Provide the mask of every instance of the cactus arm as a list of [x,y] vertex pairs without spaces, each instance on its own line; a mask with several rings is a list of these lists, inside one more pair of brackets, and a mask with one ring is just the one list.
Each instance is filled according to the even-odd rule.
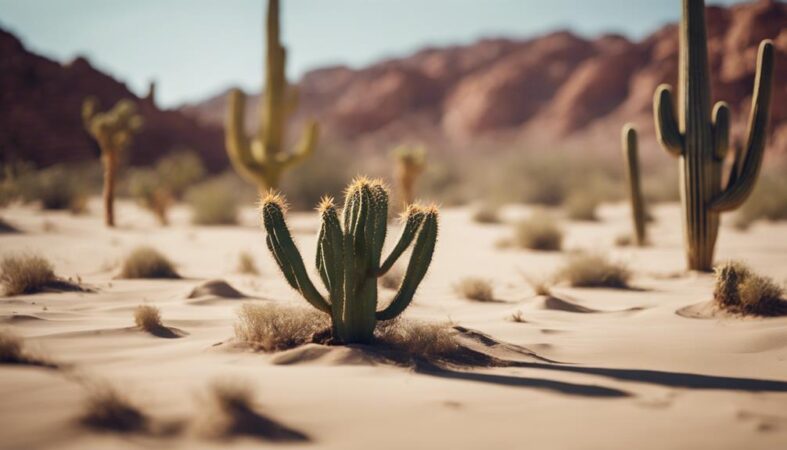
[[321,211],[322,223],[318,239],[318,246],[316,260],[317,267],[325,287],[329,290],[332,301],[340,295],[342,278],[342,269],[343,265],[342,252],[342,245],[343,235],[336,210],[331,199],[327,197],[322,200],[319,210]]
[[654,100],[654,113],[657,139],[663,148],[668,152],[674,156],[680,156],[683,151],[683,137],[679,130],[678,123],[675,113],[675,108],[673,102],[672,92],[669,85],[663,84],[657,88]]
[[438,231],[437,211],[433,209],[426,213],[415,243],[408,267],[401,285],[393,300],[386,308],[376,313],[377,320],[390,320],[395,318],[403,312],[411,302],[418,286],[425,276],[431,261],[436,242]]
[[622,131],[622,140],[623,156],[625,164],[627,180],[629,185],[629,196],[631,204],[632,218],[634,226],[634,238],[638,246],[644,246],[646,242],[646,235],[645,212],[644,200],[642,195],[639,165],[637,132],[632,124],[626,124]]
[[384,275],[391,269],[398,259],[410,245],[417,234],[425,217],[425,213],[421,207],[417,205],[412,205],[408,207],[405,218],[405,224],[400,237],[397,243],[378,271],[377,277]]
[[726,102],[720,102],[715,103],[712,115],[714,154],[717,160],[722,161],[726,156],[729,150],[730,118],[730,112],[729,107]]
[[730,177],[731,181],[721,193],[711,201],[709,208],[717,213],[732,210],[742,205],[751,193],[753,189],[763,160],[771,97],[773,70],[773,45],[770,40],[766,40],[761,43],[759,49],[753,99],[748,129],[748,136],[745,150],[736,155],[744,161],[736,160],[733,167],[740,167],[737,177]]
[[283,168],[285,168],[301,163],[313,154],[319,137],[319,125],[315,122],[310,122],[307,126],[293,153],[285,154],[280,155],[280,160]]
[[91,96],[86,98],[83,102],[81,113],[84,126],[87,131],[92,135],[94,135],[92,128],[92,124],[97,112],[98,106],[98,101],[96,97]]
[[267,157],[281,152],[284,126],[285,101],[286,89],[285,67],[286,61],[286,51],[281,43],[280,37],[279,0],[269,0],[266,21],[266,47],[265,92],[263,104],[264,111],[261,115],[263,133],[260,134]]
[[243,92],[238,89],[234,89],[229,93],[228,104],[228,110],[225,129],[225,143],[231,164],[236,171],[244,178],[250,182],[256,184],[260,183],[257,166],[251,151],[250,141],[245,132],[244,126],[245,108],[245,96]]
[[[284,219],[282,202],[274,195],[270,195],[263,201],[261,206],[264,226],[268,235],[267,243],[281,269],[291,286],[296,288],[307,301],[319,310],[331,314],[331,307],[317,290],[311,281],[307,273],[300,253],[294,243]],[[292,282],[295,281],[295,287]]]
[[388,194],[382,182],[378,180],[374,182],[371,187],[372,199],[372,215],[370,216],[371,230],[370,238],[372,256],[371,257],[370,268],[374,271],[371,275],[376,278],[382,256],[382,252],[387,232],[388,212]]

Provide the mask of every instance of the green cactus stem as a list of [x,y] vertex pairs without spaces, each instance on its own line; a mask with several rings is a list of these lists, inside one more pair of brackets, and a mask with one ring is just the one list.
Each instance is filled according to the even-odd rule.
[[683,0],[683,12],[680,27],[680,61],[677,117],[670,85],[659,85],[654,98],[654,113],[658,140],[666,151],[679,158],[680,186],[687,265],[690,270],[708,271],[712,270],[714,249],[718,233],[720,213],[737,208],[746,200],[754,187],[763,159],[772,87],[774,50],[771,40],[764,40],[759,47],[746,148],[741,152],[736,152],[732,170],[724,183],[722,173],[723,163],[729,149],[730,111],[726,103],[719,102],[711,109],[709,70],[705,24],[704,0]]
[[646,215],[643,195],[642,194],[638,150],[638,143],[636,130],[632,124],[627,124],[623,127],[622,134],[622,141],[623,157],[626,169],[626,174],[629,186],[629,198],[631,203],[632,221],[634,228],[634,241],[637,246],[642,246],[646,245]]
[[395,177],[398,187],[399,196],[404,209],[415,201],[415,184],[418,178],[422,173],[425,167],[425,149],[422,147],[399,146],[394,151],[394,155],[396,160]]
[[228,112],[225,129],[226,148],[231,162],[236,171],[248,181],[257,185],[261,193],[269,189],[278,189],[283,172],[304,160],[312,154],[317,143],[319,132],[318,125],[314,122],[309,123],[302,138],[292,153],[284,152],[284,141],[286,137],[286,121],[297,108],[297,91],[288,85],[285,77],[286,51],[280,40],[279,9],[279,0],[269,0],[267,9],[265,90],[260,113],[260,124],[256,136],[248,137],[244,129],[245,117],[245,94],[237,88],[231,91],[228,98]]
[[[382,254],[387,228],[388,204],[388,192],[380,181],[358,178],[348,187],[341,219],[332,199],[324,198],[318,209],[323,222],[319,231],[316,264],[320,277],[328,294],[325,298],[310,280],[300,254],[292,239],[284,218],[286,208],[283,199],[278,194],[268,193],[261,202],[262,221],[267,234],[266,242],[289,285],[300,293],[312,306],[331,316],[333,338],[340,343],[369,343],[373,341],[374,333],[378,321],[392,320],[400,315],[411,302],[430,265],[438,234],[438,213],[436,208],[411,205],[405,213],[402,234],[387,258],[383,259]],[[405,275],[397,292],[390,304],[378,311],[378,295],[377,278],[385,274],[411,245],[412,251]]]
[[138,132],[143,123],[142,117],[136,113],[136,106],[132,101],[124,99],[119,101],[111,110],[104,112],[98,112],[99,104],[97,98],[89,97],[83,101],[82,110],[82,116],[85,129],[97,142],[101,150],[101,156],[104,173],[103,198],[105,218],[105,224],[109,227],[113,227],[115,223],[114,214],[114,194],[116,174],[121,154],[130,146],[134,134]]

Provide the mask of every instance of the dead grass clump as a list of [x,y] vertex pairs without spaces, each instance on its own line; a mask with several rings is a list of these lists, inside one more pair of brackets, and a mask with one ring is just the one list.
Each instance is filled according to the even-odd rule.
[[24,342],[21,338],[7,331],[0,330],[0,364],[12,364],[40,366],[53,368],[57,367],[55,364],[43,357],[32,352],[24,346]]
[[381,286],[385,289],[393,290],[397,290],[400,286],[404,276],[403,272],[397,268],[392,268],[380,278],[380,282]]
[[432,323],[403,319],[399,319],[379,323],[376,332],[376,338],[381,343],[412,360],[440,361],[461,363],[463,354],[462,348],[455,339],[455,333],[450,323]]
[[490,280],[476,277],[465,277],[458,282],[454,287],[455,292],[464,298],[481,302],[491,302],[495,301],[494,294],[494,289]]
[[599,202],[593,195],[581,192],[577,192],[570,195],[563,206],[568,218],[571,220],[580,221],[599,221],[596,212]]
[[513,313],[512,313],[510,317],[509,318],[510,320],[516,323],[526,323],[527,321],[525,318],[524,313],[521,311],[517,311]]
[[107,385],[93,386],[86,400],[83,414],[79,420],[83,425],[97,430],[127,433],[144,431],[148,427],[149,420],[147,416],[116,389]]
[[549,279],[544,277],[538,278],[530,277],[526,277],[526,280],[533,290],[535,295],[542,296],[550,296],[551,294],[552,281]]
[[84,212],[87,188],[85,178],[78,168],[59,165],[35,172],[30,173],[20,179],[18,184],[21,195],[26,201],[40,201],[43,208],[49,210],[70,210],[73,214]]
[[49,261],[42,256],[31,254],[20,254],[18,255],[5,255],[0,262],[0,282],[4,286],[5,294],[9,296],[35,293],[46,290],[59,281],[54,272],[53,267]]
[[186,195],[186,199],[192,208],[192,223],[202,225],[233,225],[237,223],[238,207],[238,198],[231,185],[222,178],[217,178],[201,183],[189,189]]
[[758,275],[741,262],[730,261],[715,268],[716,283],[714,291],[714,301],[720,308],[734,313],[748,315],[773,316],[787,314],[787,301],[783,300],[784,291],[782,287],[778,285],[770,278]]
[[472,219],[474,222],[482,224],[496,224],[501,222],[499,214],[499,210],[497,207],[490,204],[482,204],[473,212]]
[[571,286],[578,287],[592,287],[625,288],[629,287],[628,283],[632,275],[631,271],[622,263],[612,262],[602,255],[598,254],[579,253],[574,255],[569,256],[569,260],[557,274],[556,279],[567,281]]
[[244,274],[255,275],[259,275],[259,271],[256,265],[255,261],[253,257],[250,253],[246,251],[242,251],[239,255],[237,270],[238,273]]
[[267,352],[281,351],[297,347],[313,341],[313,336],[330,328],[330,318],[325,314],[312,308],[283,306],[271,303],[261,304],[245,303],[238,312],[239,320],[235,325],[235,336],[239,341],[248,345],[255,349]]
[[254,391],[248,384],[232,381],[223,380],[212,383],[206,396],[200,398],[204,412],[195,424],[196,432],[204,437],[211,439],[227,439],[239,436],[251,436],[273,441],[305,441],[309,438],[299,431],[291,429],[255,411],[254,404]]
[[176,272],[172,263],[163,255],[152,247],[142,246],[133,250],[124,261],[119,277],[129,279],[160,278],[177,279],[181,276]]
[[519,247],[535,250],[552,251],[557,251],[561,249],[562,245],[563,233],[553,218],[544,212],[540,211],[536,211],[527,219],[518,223],[515,230],[515,241]]
[[135,323],[139,328],[152,333],[157,331],[163,328],[160,311],[157,307],[150,305],[138,305],[134,311],[134,317]]

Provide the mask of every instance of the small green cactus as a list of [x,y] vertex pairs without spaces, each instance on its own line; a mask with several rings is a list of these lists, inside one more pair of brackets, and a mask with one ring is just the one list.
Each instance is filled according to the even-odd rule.
[[623,156],[626,168],[626,174],[629,185],[629,196],[631,204],[632,217],[634,228],[634,241],[637,246],[644,246],[646,243],[646,215],[643,197],[641,187],[641,181],[638,154],[638,143],[636,130],[632,124],[626,124],[622,131],[622,140]]
[[[423,279],[431,262],[438,231],[438,213],[435,207],[409,206],[405,214],[403,230],[399,240],[386,259],[382,261],[382,252],[387,228],[388,192],[380,181],[358,178],[347,189],[341,221],[331,198],[324,198],[318,208],[323,222],[319,233],[316,265],[323,283],[328,292],[328,299],[324,298],[310,280],[299,252],[292,239],[284,218],[286,208],[283,200],[278,194],[268,193],[261,203],[263,225],[267,232],[266,242],[288,283],[317,309],[332,316],[332,338],[341,343],[368,343],[372,341],[377,322],[394,319],[402,313],[411,302],[418,286]],[[377,311],[378,293],[377,278],[387,273],[412,242],[415,241],[407,270],[396,295],[387,307]]]
[[283,172],[293,166],[301,162],[313,153],[318,139],[319,129],[315,122],[309,123],[301,140],[293,153],[285,153],[283,148],[286,135],[285,129],[286,121],[297,108],[297,91],[288,85],[285,77],[286,51],[280,42],[279,7],[279,0],[269,0],[267,14],[266,66],[264,99],[261,106],[260,122],[256,137],[250,138],[246,135],[244,127],[245,109],[245,94],[237,88],[230,92],[228,100],[228,114],[225,128],[226,148],[232,164],[236,171],[248,181],[257,185],[260,192],[278,188]]
[[134,134],[138,132],[143,123],[142,117],[136,113],[136,106],[132,101],[125,99],[120,101],[110,110],[106,112],[98,112],[99,102],[95,97],[89,97],[84,100],[82,107],[82,117],[86,131],[95,139],[101,150],[101,155],[104,172],[103,198],[106,226],[114,227],[114,193],[116,173],[121,155],[130,145]]
[[404,209],[415,201],[415,184],[418,178],[422,173],[425,167],[425,149],[420,146],[415,147],[405,146],[399,146],[394,150],[394,154],[396,161],[395,177],[399,188],[399,194]]
[[704,0],[683,0],[683,13],[680,25],[680,51],[678,111],[676,116],[671,89],[668,85],[660,85],[655,94],[654,109],[657,137],[664,150],[679,158],[684,236],[689,270],[708,271],[712,270],[714,249],[718,233],[720,213],[735,209],[744,203],[754,187],[763,158],[771,97],[774,57],[773,43],[769,40],[762,41],[759,48],[746,150],[737,153],[726,183],[722,183],[722,166],[729,149],[730,111],[726,103],[718,101],[711,112],[710,88]]

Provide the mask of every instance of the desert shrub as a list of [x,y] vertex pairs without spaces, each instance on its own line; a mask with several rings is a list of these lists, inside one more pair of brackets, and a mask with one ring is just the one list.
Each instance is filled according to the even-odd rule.
[[123,263],[119,277],[128,279],[149,278],[180,278],[171,261],[155,249],[147,246],[141,246],[134,249],[126,258]]
[[395,266],[381,277],[379,278],[381,286],[386,289],[392,290],[396,290],[399,288],[404,277],[403,271]]
[[495,300],[494,295],[494,289],[490,280],[476,277],[465,277],[458,282],[454,287],[456,293],[466,299],[484,302],[491,302]]
[[197,185],[189,189],[185,197],[192,208],[192,222],[201,225],[231,225],[237,223],[238,207],[238,196],[232,185],[226,182],[225,178],[217,177]]
[[45,290],[54,283],[58,281],[51,263],[42,256],[33,254],[13,254],[11,255],[5,255],[0,261],[0,282],[4,287],[5,294],[11,296],[16,295],[36,293]]
[[129,194],[143,207],[152,212],[161,225],[168,225],[168,210],[172,201],[172,197],[169,190],[165,185],[163,181],[155,171],[147,169],[137,169],[130,172],[128,183]]
[[136,326],[148,332],[156,332],[164,327],[163,326],[159,308],[151,305],[138,305],[134,311],[134,318]]
[[787,301],[783,300],[784,292],[783,288],[775,283],[772,279],[756,274],[743,263],[730,261],[715,267],[716,282],[714,292],[714,300],[717,306],[728,311],[741,314],[770,316],[787,314]]
[[420,359],[436,361],[461,362],[462,354],[462,349],[455,338],[455,333],[450,323],[431,323],[399,318],[395,320],[380,322],[377,328],[376,339],[381,343],[404,355],[410,359]]
[[23,199],[30,202],[40,201],[43,208],[49,210],[69,210],[74,213],[80,213],[84,211],[86,203],[86,198],[88,191],[86,180],[82,177],[82,172],[73,167],[58,165],[27,174],[18,180],[17,185]]
[[523,312],[518,310],[510,315],[509,318],[512,322],[519,323],[526,323],[527,321]]
[[543,211],[535,211],[529,218],[519,222],[515,226],[515,232],[514,241],[518,247],[536,250],[555,251],[560,250],[562,245],[563,233],[553,218]]
[[255,261],[253,257],[250,253],[246,251],[242,251],[239,255],[238,261],[237,272],[243,274],[258,275],[259,271],[256,265]]
[[116,389],[106,385],[98,385],[92,387],[85,401],[84,410],[80,418],[80,422],[87,427],[102,431],[127,432],[140,432],[145,430],[149,421],[148,416]]
[[558,272],[555,278],[559,280],[563,280],[575,287],[594,287],[627,288],[630,279],[632,275],[630,270],[623,263],[612,262],[601,254],[587,253],[577,253],[579,254],[570,255],[567,262]]
[[784,175],[784,171],[780,173],[775,173],[763,174],[758,181],[756,186],[751,195],[741,207],[734,217],[734,227],[741,229],[746,229],[754,222],[760,220],[776,221],[783,220],[787,220],[787,179]]
[[263,304],[245,303],[240,309],[238,315],[239,319],[234,328],[236,339],[258,350],[268,352],[279,351],[297,347],[313,341],[314,334],[330,329],[330,321],[328,315],[311,308],[283,306],[269,303]]
[[182,198],[187,189],[202,179],[205,173],[205,168],[202,160],[196,152],[188,150],[181,150],[169,154],[159,159],[155,167],[155,171],[162,184],[174,197],[178,199]]
[[501,222],[499,215],[499,208],[493,205],[488,203],[484,203],[479,206],[473,211],[472,220],[477,223],[486,224],[495,224]]
[[537,278],[539,277],[526,277],[526,281],[531,287],[536,295],[543,296],[551,296],[551,291],[552,281],[545,277]]
[[599,202],[593,195],[579,192],[575,192],[568,197],[563,206],[569,219],[579,221],[597,221],[598,219],[596,212]]
[[24,341],[19,337],[7,331],[0,330],[0,364],[15,364],[41,366],[53,368],[57,366],[45,358],[32,352],[24,346]]

